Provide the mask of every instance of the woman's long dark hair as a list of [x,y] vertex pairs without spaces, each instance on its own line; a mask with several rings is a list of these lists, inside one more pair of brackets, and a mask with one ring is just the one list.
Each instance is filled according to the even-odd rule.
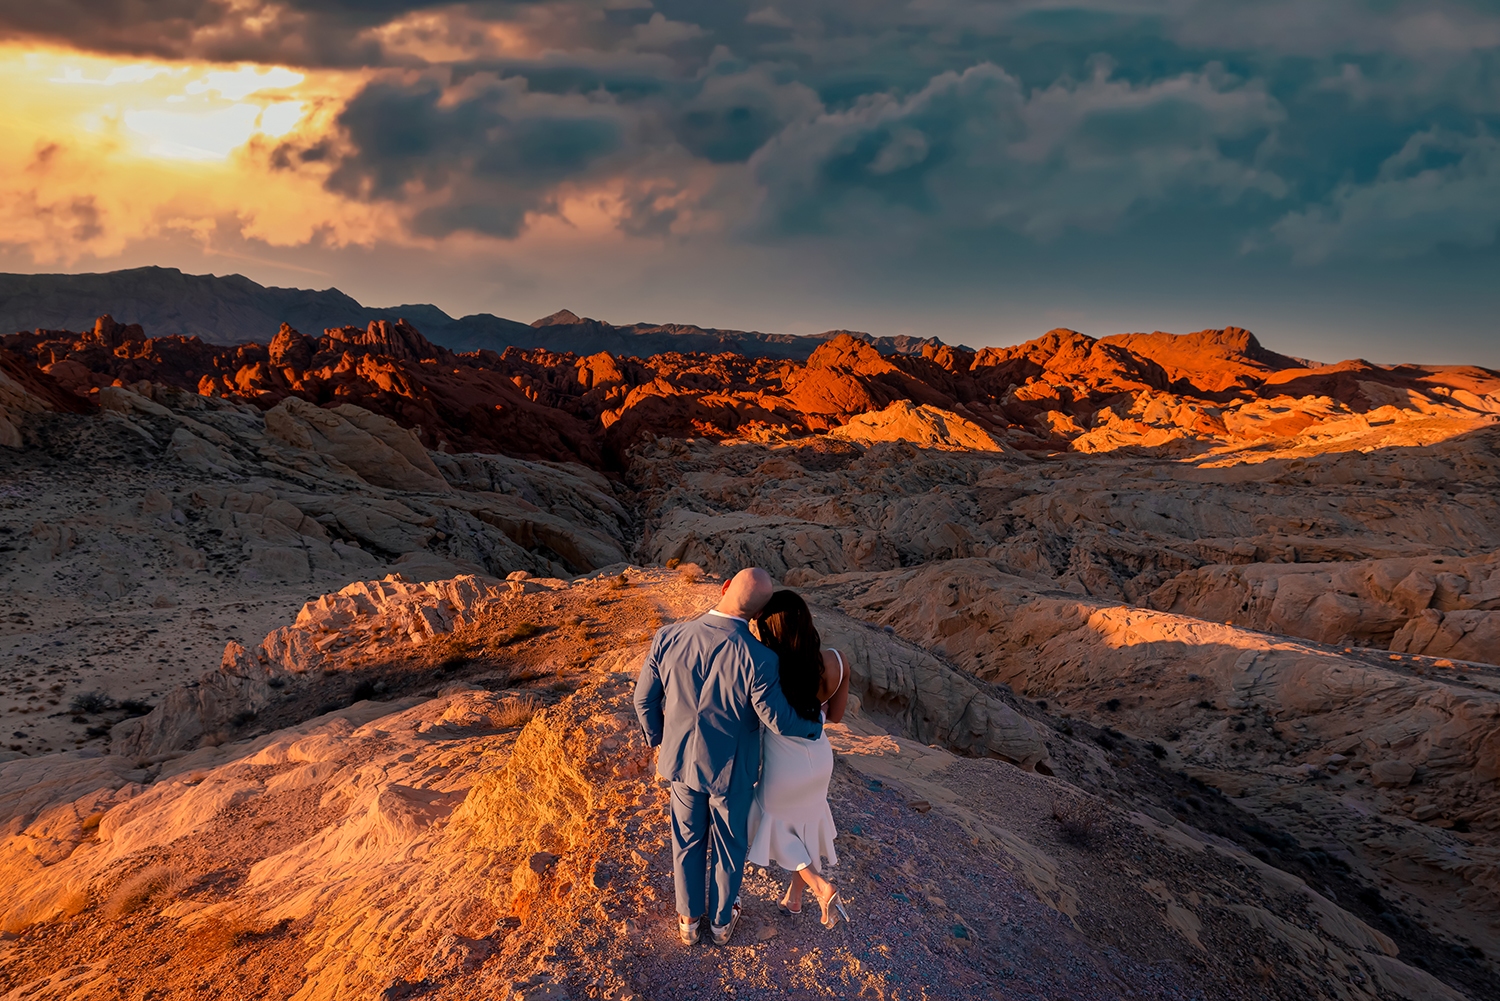
[[781,590],[774,593],[756,620],[760,639],[778,655],[781,686],[788,701],[800,717],[809,720],[820,719],[821,706],[817,697],[823,671],[820,637],[807,606],[801,597],[789,590]]

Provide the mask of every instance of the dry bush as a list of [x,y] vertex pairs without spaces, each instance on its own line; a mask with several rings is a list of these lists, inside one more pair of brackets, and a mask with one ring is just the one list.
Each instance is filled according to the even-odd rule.
[[286,919],[267,927],[249,907],[241,906],[218,914],[203,923],[198,934],[198,940],[212,952],[219,953],[228,952],[240,947],[282,933],[290,925],[290,921]]
[[490,641],[493,647],[503,647],[535,636],[543,632],[543,627],[531,621],[524,621],[512,627],[496,632]]
[[681,560],[677,558],[671,558],[666,561],[665,566],[668,570],[675,570],[681,564]]
[[142,910],[155,900],[175,897],[188,882],[175,870],[165,865],[151,865],[121,880],[105,902],[104,913],[110,919],[119,920]]
[[109,711],[116,707],[113,699],[101,692],[92,691],[76,695],[70,702],[70,711],[82,715],[93,715]]
[[1079,847],[1088,848],[1102,835],[1107,817],[1105,810],[1101,805],[1090,800],[1081,799],[1054,800],[1052,806],[1052,817],[1063,840]]
[[80,890],[72,890],[67,893],[59,900],[58,905],[63,916],[72,918],[86,910],[89,904],[89,898],[87,892]]
[[525,726],[542,707],[540,701],[533,696],[528,695],[516,698],[506,703],[496,714],[494,718],[495,724],[500,728]]

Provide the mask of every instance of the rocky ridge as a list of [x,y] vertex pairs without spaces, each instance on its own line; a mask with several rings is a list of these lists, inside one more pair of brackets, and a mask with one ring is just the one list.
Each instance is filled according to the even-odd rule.
[[308,331],[408,317],[441,344],[456,351],[502,350],[511,347],[643,355],[672,351],[733,352],[756,356],[804,359],[821,341],[849,332],[886,352],[917,353],[938,339],[905,336],[877,337],[858,332],[836,331],[807,336],[705,328],[689,324],[637,323],[618,325],[581,317],[565,309],[528,324],[483,312],[455,318],[431,303],[368,308],[334,287],[324,290],[266,287],[240,275],[189,275],[172,268],[150,266],[97,274],[0,274],[0,331],[89,327],[100,313],[110,312],[153,337],[180,335],[222,346],[266,340],[283,322]]

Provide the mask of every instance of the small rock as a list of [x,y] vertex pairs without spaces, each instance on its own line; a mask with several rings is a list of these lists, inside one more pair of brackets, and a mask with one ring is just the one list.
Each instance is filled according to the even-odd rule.
[[446,978],[462,972],[470,972],[482,964],[494,950],[493,943],[485,939],[472,939],[449,932],[440,939],[424,967],[425,980]]
[[929,801],[921,799],[909,801],[907,806],[914,811],[920,814],[924,814],[930,811],[931,805]]
[[1375,762],[1371,767],[1371,775],[1374,785],[1378,787],[1405,787],[1410,783],[1415,774],[1415,768],[1407,762],[1396,759]]

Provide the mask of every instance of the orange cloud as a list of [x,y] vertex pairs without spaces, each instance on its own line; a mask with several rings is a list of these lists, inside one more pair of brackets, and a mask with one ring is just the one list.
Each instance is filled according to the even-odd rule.
[[280,67],[115,60],[66,51],[0,46],[0,91],[7,95],[7,114],[0,121],[0,242],[24,248],[38,264],[66,264],[118,254],[134,241],[178,233],[206,242],[222,224],[274,245],[303,244],[316,237],[334,244],[371,243],[400,229],[391,209],[330,196],[316,171],[273,171],[265,164],[264,145],[285,136],[326,131],[344,96],[359,85],[359,74],[327,72],[309,74]]

